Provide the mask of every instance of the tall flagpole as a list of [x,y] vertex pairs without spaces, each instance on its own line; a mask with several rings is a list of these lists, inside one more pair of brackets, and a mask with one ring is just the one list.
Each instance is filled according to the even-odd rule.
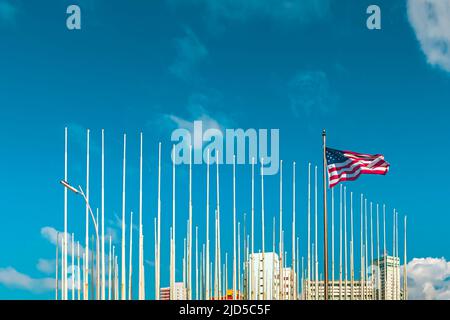
[[[367,197],[364,202],[364,206],[365,214],[364,218],[365,222],[365,252],[364,256],[365,266],[365,284],[367,284],[368,276],[368,239],[367,214]],[[368,290],[366,290],[366,296],[368,299]]]
[[105,147],[104,140],[104,131],[102,128],[102,149],[101,168],[102,166],[101,173],[101,218],[102,222],[101,237],[101,269],[102,267],[101,276],[102,281],[101,292],[101,296],[102,300],[105,300],[106,290],[105,267],[105,236],[104,232],[105,220],[104,213],[105,215],[104,194],[105,176],[104,172],[105,172],[105,161],[104,151]]
[[235,165],[236,159],[235,155],[233,155],[233,279],[232,277],[233,285],[233,300],[236,300],[236,294],[237,268],[236,243],[236,184],[235,186],[236,180],[235,182],[236,176],[235,178],[236,169]]
[[121,299],[126,300],[126,269],[125,262],[126,264],[125,249],[125,217],[126,195],[126,138],[126,134],[124,134],[123,141],[123,162],[122,185],[122,233],[121,268]]
[[171,300],[175,300],[175,281],[176,259],[176,177],[175,154],[175,144],[172,148],[172,226],[171,245],[172,249],[171,250],[172,257],[171,258],[171,268],[170,273],[171,271],[170,277],[171,289],[170,294],[171,292]]
[[188,254],[187,252],[188,258],[187,270],[188,290],[188,299],[192,301],[192,237],[192,209],[193,211],[192,204],[192,144],[189,147],[189,222],[188,245]]
[[217,259],[217,269],[218,275],[217,279],[218,285],[218,294],[221,290],[221,278],[220,274],[221,264],[221,260],[220,239],[220,185],[219,164],[220,158],[219,151],[217,151],[216,164],[216,174],[217,176],[216,181],[217,197],[216,195],[217,207]]
[[308,186],[307,199],[308,197],[307,204],[307,258],[307,292],[306,299],[309,300],[310,298],[310,292],[311,270],[311,256],[310,258],[311,252],[310,254],[311,248],[311,224],[310,226],[311,214],[311,188],[310,184],[311,176],[311,163],[308,163]]
[[[267,299],[266,298],[266,293],[265,272],[265,256],[265,245],[264,216],[264,158],[262,158],[261,161],[261,213],[261,217],[262,239],[262,278],[263,296],[263,300]],[[258,289],[259,287],[259,282],[258,284]],[[259,288],[258,291],[259,293]]]
[[81,300],[81,281],[80,271],[81,273],[80,264],[80,248],[79,241],[77,241],[77,277],[77,286],[78,296],[78,300]]
[[143,232],[142,211],[143,201],[142,197],[143,171],[143,134],[141,131],[140,138],[140,158],[139,181],[139,253],[138,251],[139,257],[139,277],[138,296],[139,300],[145,299],[144,286],[144,269],[143,246]]
[[130,234],[129,253],[129,274],[128,297],[129,300],[132,300],[132,244],[133,224],[133,213],[131,210],[130,217]]
[[155,288],[156,292],[155,294],[156,300],[160,300],[160,270],[161,266],[160,262],[161,238],[161,185],[161,141],[158,146],[158,193],[157,216],[157,228],[156,232],[157,236],[156,243],[157,241],[157,258],[156,273],[156,277]]
[[[64,232],[63,255],[63,275],[62,273],[63,281],[63,300],[68,300],[67,272],[67,265],[68,261],[67,256],[67,232],[68,232],[67,228],[68,202],[67,204],[68,198],[67,200],[68,194],[68,189],[64,187]],[[64,165],[65,174],[64,172],[65,181],[68,181],[68,130],[66,126],[65,131],[65,167]]]
[[[293,162],[293,196],[292,194],[293,200],[293,215],[292,219],[293,223],[292,230],[292,267],[293,273],[291,274],[295,275],[299,272],[297,271],[296,273],[296,245],[295,241],[296,231],[296,186],[295,182],[296,178],[296,164],[297,163]],[[297,296],[298,284],[296,280],[294,278],[294,297],[293,295],[294,300],[297,300]]]
[[206,281],[205,290],[205,299],[208,300],[210,299],[210,284],[209,286],[210,280],[209,266],[210,262],[210,252],[209,229],[209,219],[210,211],[209,207],[210,187],[210,151],[208,148],[207,154],[208,152],[207,159],[207,175],[206,206],[206,251],[205,260],[206,258],[205,265],[206,265],[205,272],[205,283]]
[[250,272],[250,277],[249,275],[250,283],[250,294],[251,300],[255,300],[256,296],[256,294],[254,288],[255,283],[253,275],[254,271],[253,263],[254,255],[254,205],[255,201],[254,192],[254,171],[255,159],[253,156],[252,161],[252,181],[251,186],[252,184],[251,197],[251,263],[251,267],[249,268]]
[[[400,284],[399,265],[396,264],[396,274],[395,272],[396,278],[396,288],[397,300],[400,300]],[[396,212],[396,257],[398,261],[400,261],[400,257],[399,253],[398,244],[399,240],[398,239],[398,212]]]
[[279,251],[280,255],[279,264],[280,275],[279,291],[280,299],[284,299],[284,284],[283,277],[284,279],[283,270],[283,236],[283,212],[282,208],[283,192],[282,182],[283,178],[283,160],[281,160],[280,163],[280,186],[279,193],[280,191],[279,199],[280,203],[279,204],[280,219],[279,226]]
[[327,182],[326,175],[327,169],[326,171],[327,166],[326,151],[326,132],[324,129],[322,134],[323,140],[323,199],[324,203],[323,207],[324,213],[324,286],[325,284],[324,293],[324,299],[328,301],[328,243],[328,236],[327,231],[328,227],[327,216]]
[[238,255],[237,262],[237,278],[238,285],[237,283],[238,291],[239,295],[238,298],[241,299],[241,275],[240,256],[241,251],[240,246],[240,225],[240,221],[238,224],[238,232],[237,239],[238,237],[237,248],[237,252],[238,250],[237,257]]
[[316,165],[315,167],[315,173],[314,186],[315,190],[314,199],[315,227],[315,239],[314,243],[315,249],[314,253],[315,263],[315,299],[318,300],[319,298],[319,290],[318,285],[319,281],[318,260],[318,198],[317,173],[318,169]]

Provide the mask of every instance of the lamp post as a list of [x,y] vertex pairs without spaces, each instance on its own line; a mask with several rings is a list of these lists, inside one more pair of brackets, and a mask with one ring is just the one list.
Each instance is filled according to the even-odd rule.
[[[66,188],[74,193],[82,196],[89,210],[94,226],[96,234],[96,245],[97,259],[99,256],[99,246],[100,248],[99,239],[98,226],[90,205],[86,196],[80,185],[78,189],[77,189],[69,184],[66,180],[61,180],[60,183]],[[101,277],[97,276],[97,301],[100,297],[100,278]]]

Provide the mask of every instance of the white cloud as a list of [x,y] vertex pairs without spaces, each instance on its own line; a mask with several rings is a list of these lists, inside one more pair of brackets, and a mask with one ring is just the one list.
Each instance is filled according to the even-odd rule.
[[409,20],[415,32],[422,49],[427,58],[428,63],[434,66],[438,66],[444,70],[450,72],[450,0],[408,0],[407,9]]
[[200,77],[197,70],[201,63],[208,55],[208,51],[202,42],[198,38],[194,32],[190,29],[186,28],[184,37],[178,38],[175,40],[175,44],[177,55],[175,60],[169,69],[172,74],[187,82],[192,82],[200,79]]
[[426,258],[415,258],[407,264],[408,280],[408,291],[409,299],[418,300],[416,299],[425,300],[450,300],[450,262],[447,262],[445,258],[433,258],[430,257]]
[[[217,103],[217,97],[213,97],[202,94],[194,94],[190,96],[186,109],[187,114],[182,116],[171,113],[162,114],[160,121],[162,121],[168,129],[181,128],[188,130],[192,133],[193,131],[194,121],[201,121],[203,131],[210,129],[218,129],[222,131],[234,125],[234,121],[230,116],[221,111],[217,108],[213,108]],[[203,141],[201,136],[196,136],[197,140],[192,142],[194,148],[201,148],[203,145]]]
[[25,274],[18,271],[12,267],[5,268],[0,268],[0,284],[1,284],[9,288],[26,290],[35,293],[37,293],[54,290],[55,286],[55,279],[51,278],[33,278]]
[[56,263],[55,259],[46,259],[40,258],[37,263],[36,268],[40,271],[47,274],[51,274],[55,272],[56,267]]
[[[41,235],[52,244],[55,245],[58,243],[60,250],[62,249],[62,244],[64,236],[64,232],[56,230],[55,228],[48,226],[44,226],[46,227],[41,228]],[[68,244],[68,255],[71,256],[72,241],[72,237],[71,234],[67,234]],[[80,255],[81,257],[84,253],[84,248],[80,243]],[[75,248],[75,256],[77,253],[77,244],[76,240],[74,244]],[[58,235],[59,232],[59,238],[57,241]]]

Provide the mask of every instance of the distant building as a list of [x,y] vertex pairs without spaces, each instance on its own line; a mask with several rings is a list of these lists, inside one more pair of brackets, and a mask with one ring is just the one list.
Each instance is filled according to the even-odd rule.
[[384,256],[375,260],[372,264],[378,268],[380,276],[380,288],[379,292],[381,300],[401,300],[402,298],[401,282],[400,275],[400,260],[398,257],[388,256]]
[[252,277],[249,282],[250,284],[250,288],[248,293],[249,299],[264,300],[277,300],[279,296],[279,258],[276,253],[268,252],[263,254],[259,253],[251,254],[249,263]]
[[[339,280],[335,281],[329,281],[328,284],[329,289],[328,292],[328,300],[372,300],[374,297],[374,288],[371,281],[363,282],[359,280],[354,280],[353,283],[349,280],[340,282]],[[324,300],[324,287],[325,289],[324,281],[312,281],[304,280],[304,290],[306,290],[304,294],[304,299],[311,300]],[[318,297],[316,297],[316,285],[318,285]]]
[[[175,295],[174,300],[186,300],[187,298],[187,293],[183,283],[179,282],[180,283],[175,283]],[[171,300],[171,291],[170,287],[160,288],[160,300]]]
[[294,282],[296,278],[296,275],[292,268],[283,268],[283,282],[282,280],[283,286],[282,295],[281,299],[284,300],[293,300],[294,298]]

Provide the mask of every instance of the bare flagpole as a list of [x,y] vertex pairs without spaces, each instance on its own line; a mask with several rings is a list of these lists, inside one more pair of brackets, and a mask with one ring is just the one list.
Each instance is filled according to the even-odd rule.
[[364,288],[364,267],[363,248],[363,194],[361,194],[360,201],[360,258],[361,260],[360,271],[361,289],[362,287],[361,294],[361,300],[364,300],[364,293],[365,295]]
[[[370,232],[371,236],[370,238],[371,256],[371,260],[370,264],[371,268],[370,267],[371,273],[371,279],[372,287],[374,287],[374,285],[373,280],[374,282],[373,275],[373,261],[374,255],[373,257],[374,252],[373,239],[373,205],[371,201],[370,206]],[[372,294],[372,301],[374,298],[374,294]]]
[[209,286],[210,280],[209,266],[210,262],[210,252],[209,229],[209,219],[210,211],[209,207],[210,187],[210,151],[208,148],[207,153],[208,153],[207,158],[207,175],[206,206],[206,249],[205,260],[206,258],[205,265],[206,265],[205,272],[205,283],[206,281],[205,290],[205,296],[206,300],[210,300],[210,284]]
[[105,159],[104,152],[105,148],[104,139],[104,131],[102,128],[102,149],[101,168],[102,166],[101,173],[101,217],[102,221],[101,238],[101,269],[102,267],[101,276],[102,281],[101,292],[101,296],[102,300],[105,300],[106,292],[105,266],[105,241],[104,237],[105,237],[104,231],[105,221],[105,216],[104,218],[105,211],[104,198],[105,192],[104,186],[105,176],[104,171],[105,173]]
[[322,133],[323,141],[323,199],[324,203],[323,207],[324,213],[324,286],[325,284],[324,293],[324,299],[328,301],[328,243],[328,225],[327,218],[328,220],[327,213],[327,182],[326,175],[327,169],[326,171],[327,166],[326,151],[326,132],[324,129]]
[[348,300],[348,292],[347,294],[348,288],[348,252],[347,231],[347,198],[346,187],[344,187],[344,300]]
[[[296,175],[296,164],[297,163],[293,162],[293,195],[292,193],[293,201],[293,215],[292,219],[293,223],[292,230],[292,268],[293,272],[292,273],[294,277],[296,274],[296,245],[295,241],[296,231],[296,189],[295,181]],[[296,280],[294,280],[294,297],[293,295],[294,300],[297,300],[297,293],[298,285]]]
[[251,186],[252,184],[251,199],[251,259],[250,263],[251,267],[249,268],[250,272],[250,277],[249,275],[250,283],[250,298],[254,301],[256,297],[256,293],[254,289],[255,283],[253,274],[254,272],[253,264],[254,254],[254,206],[255,200],[254,191],[254,172],[255,159],[253,156],[252,161],[252,181]]
[[[63,258],[63,296],[63,300],[68,300],[67,272],[67,261],[68,263],[67,254],[67,234],[68,230],[67,230],[68,200],[68,189],[64,187],[64,229]],[[66,126],[65,131],[65,164],[64,168],[65,172],[64,177],[65,175],[65,181],[68,181],[68,130]]]
[[189,224],[188,247],[188,263],[187,267],[188,293],[188,299],[192,301],[192,237],[192,209],[193,211],[192,204],[192,145],[190,145],[189,148]]
[[405,214],[404,221],[404,265],[403,280],[404,300],[408,300],[408,296],[407,277],[407,217]]
[[316,280],[315,287],[315,299],[319,301],[319,290],[318,286],[319,280],[319,273],[318,269],[319,264],[318,259],[318,200],[317,173],[318,169],[316,165],[315,168],[315,181],[314,179],[315,187],[314,201],[315,223],[315,243],[314,241],[315,249],[314,253],[315,263],[315,282]]
[[343,187],[341,183],[340,188],[340,203],[339,207],[340,219],[339,243],[339,300],[342,300],[342,287],[343,271],[342,264],[343,252],[342,248],[343,232],[342,233],[343,215]]
[[175,285],[176,255],[176,176],[175,153],[175,144],[172,148],[172,226],[171,245],[172,247],[171,252],[172,256],[171,261],[170,279],[171,285],[171,300],[175,300]]
[[233,285],[233,300],[236,300],[236,291],[237,271],[237,267],[236,262],[237,264],[236,247],[236,184],[235,186],[236,182],[235,180],[236,178],[235,174],[236,170],[235,164],[236,166],[236,158],[234,154],[233,157],[233,279],[232,277]]
[[351,192],[350,195],[350,229],[351,236],[350,234],[351,239],[350,246],[350,267],[351,287],[351,298],[353,301],[354,297],[354,245],[353,218],[353,192]]
[[[264,260],[265,250],[264,219],[264,158],[262,158],[261,161],[261,201],[262,199],[261,206],[261,217],[262,239],[262,271],[263,275],[262,278],[263,296],[263,300],[266,300],[266,293],[265,272],[265,262]],[[259,285],[258,283],[258,287],[259,289]]]
[[143,300],[145,298],[144,287],[144,269],[143,246],[143,232],[142,211],[143,201],[142,197],[143,171],[143,134],[141,131],[140,138],[140,158],[139,181],[139,254],[139,283],[138,292],[139,300]]
[[311,163],[308,163],[308,189],[307,195],[308,193],[307,210],[307,248],[307,285],[306,287],[307,291],[306,300],[310,300],[310,292],[311,270],[311,252],[310,254],[311,248],[311,214],[311,186],[310,182],[311,178]]
[[125,249],[125,217],[126,195],[126,141],[126,134],[124,134],[123,141],[123,162],[122,185],[122,240],[121,263],[121,299],[126,300],[126,269],[125,262],[126,264]]
[[84,289],[84,300],[89,300],[89,218],[89,208],[90,180],[89,176],[90,172],[90,131],[88,128],[87,133],[87,149],[86,153],[87,157],[86,164],[86,199],[85,216],[86,220],[85,222],[86,226],[85,237],[85,252],[86,250],[85,259],[85,265],[84,263],[85,268]]
[[75,300],[75,277],[74,273],[75,267],[74,269],[75,257],[75,252],[74,237],[74,233],[72,233],[71,238],[71,290],[72,300]]
[[156,289],[156,300],[160,300],[160,272],[161,264],[160,264],[161,236],[160,231],[161,233],[161,141],[158,146],[158,191],[157,216],[158,214],[157,221],[157,231],[156,229],[157,237],[157,254],[156,277],[156,281],[155,285]]
[[58,270],[59,266],[58,262],[59,254],[59,232],[57,232],[56,241],[56,260],[55,265],[56,263],[55,278],[55,300],[58,300],[59,280]]
[[335,269],[335,261],[334,240],[335,236],[334,229],[334,225],[335,205],[334,192],[334,188],[331,188],[331,230],[332,236],[331,234],[332,241],[331,252],[331,261],[332,259],[331,266],[331,275],[332,289],[331,298],[333,301],[334,297],[334,289]]
[[381,281],[379,263],[380,265],[380,243],[379,224],[379,205],[377,202],[376,211],[376,222],[377,242],[377,258],[378,262],[377,279],[377,284],[378,290],[377,299],[380,300]]
[[282,182],[283,178],[283,160],[281,160],[280,163],[280,186],[279,193],[280,191],[279,200],[279,210],[280,218],[279,227],[279,250],[280,254],[279,265],[280,275],[279,291],[280,299],[284,299],[284,284],[283,277],[284,279],[283,270],[283,263],[284,259],[283,254],[283,212],[282,208],[283,192]]

